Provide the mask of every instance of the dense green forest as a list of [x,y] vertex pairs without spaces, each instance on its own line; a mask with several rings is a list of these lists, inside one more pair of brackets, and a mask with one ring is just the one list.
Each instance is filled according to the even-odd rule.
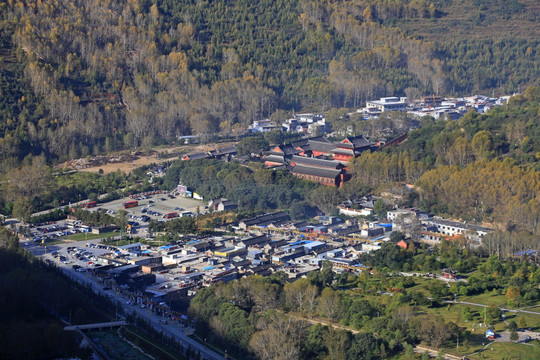
[[[0,7],[0,159],[4,172],[42,154],[47,161],[57,161],[125,148],[172,142],[178,134],[199,134],[205,141],[218,133],[229,135],[241,131],[254,120],[270,116],[278,109],[323,111],[331,107],[358,107],[368,99],[386,95],[465,94],[474,91],[512,92],[538,81],[538,38],[522,32],[510,39],[500,32],[495,40],[469,35],[480,33],[476,27],[468,28],[470,20],[456,21],[446,32],[457,36],[437,42],[424,40],[423,30],[448,22],[462,5],[460,1],[416,0],[382,1],[369,0],[345,1],[280,0],[276,1],[151,1],[147,0],[79,1],[5,1]],[[493,17],[500,24],[521,28],[538,13],[533,1],[476,0],[477,6],[468,13],[484,26]]]

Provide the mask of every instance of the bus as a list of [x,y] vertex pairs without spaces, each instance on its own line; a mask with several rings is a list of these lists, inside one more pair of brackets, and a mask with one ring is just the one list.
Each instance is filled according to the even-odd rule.
[[178,213],[176,212],[171,212],[169,213],[168,213],[164,215],[163,216],[164,219],[170,219],[178,217]]
[[92,208],[97,206],[97,202],[95,201],[88,201],[90,202],[86,203],[85,208]]
[[123,208],[125,209],[135,207],[139,206],[138,205],[138,201],[136,200],[131,200],[133,201],[128,201],[123,203]]

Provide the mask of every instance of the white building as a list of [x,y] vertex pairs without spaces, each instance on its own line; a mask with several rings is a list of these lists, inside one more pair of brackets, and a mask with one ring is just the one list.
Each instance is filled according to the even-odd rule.
[[355,209],[346,207],[347,206],[339,206],[339,213],[349,216],[366,216],[371,215],[373,214],[373,210],[368,208]]
[[384,98],[380,98],[380,100],[375,100],[366,102],[366,108],[370,109],[371,108],[378,108],[381,112],[390,111],[400,111],[404,110],[407,106],[407,97],[386,97]]
[[416,216],[416,214],[414,211],[407,209],[397,209],[395,210],[387,211],[387,218],[392,222],[399,217]]
[[478,239],[493,231],[493,229],[485,227],[479,225],[463,223],[454,221],[447,220],[440,218],[435,218],[429,224],[437,228],[437,232],[449,236],[463,235],[468,237],[472,237]]

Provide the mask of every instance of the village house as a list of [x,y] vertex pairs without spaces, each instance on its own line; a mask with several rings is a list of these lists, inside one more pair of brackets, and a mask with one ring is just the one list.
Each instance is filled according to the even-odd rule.
[[478,240],[487,234],[493,231],[493,229],[473,224],[468,224],[464,222],[451,221],[436,217],[430,221],[430,225],[435,226],[438,232],[444,235],[447,235],[451,237],[458,235],[460,235]]
[[223,211],[232,210],[236,209],[237,205],[233,202],[229,200],[222,198],[217,198],[219,199],[214,199],[209,201],[208,206],[213,209],[213,211],[219,212]]
[[371,215],[374,213],[372,208],[366,208],[359,206],[359,208],[357,209],[349,207],[345,205],[341,205],[337,208],[339,208],[339,213],[342,214],[349,216],[366,216]]
[[268,119],[263,119],[265,120],[259,120],[253,121],[252,128],[251,126],[251,131],[255,133],[262,133],[270,131],[277,129],[277,128],[276,124],[272,121]]
[[285,211],[261,215],[253,218],[240,221],[238,227],[243,230],[247,229],[251,226],[266,226],[271,223],[282,222],[289,220],[289,216]]
[[293,118],[288,120],[282,124],[282,132],[295,132],[302,133],[315,134],[318,132],[324,133],[330,131],[330,126],[326,122],[323,114],[296,114]]

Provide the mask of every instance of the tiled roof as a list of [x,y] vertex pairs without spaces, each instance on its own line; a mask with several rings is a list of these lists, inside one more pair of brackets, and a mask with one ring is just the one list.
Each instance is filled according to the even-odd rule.
[[276,213],[266,214],[253,218],[241,221],[247,226],[258,225],[265,225],[275,221],[281,221],[288,218],[288,214],[285,212],[281,211]]
[[308,175],[334,179],[342,173],[342,170],[329,169],[325,169],[313,167],[304,166],[300,165],[297,165],[292,168],[291,173],[296,174]]
[[342,164],[338,161],[332,160],[327,160],[315,158],[306,157],[298,156],[293,156],[290,162],[299,165],[314,167],[327,168],[332,169],[336,169],[340,168]]
[[309,149],[312,151],[316,151],[325,153],[329,153],[333,150],[336,149],[336,145],[331,143],[319,142],[310,142],[309,145]]
[[[371,142],[366,139],[365,139],[363,135],[360,135],[355,137],[345,138],[341,143],[337,144],[339,147],[343,147],[353,149],[368,147],[369,147],[375,144]],[[350,143],[350,144],[345,142],[347,139]]]
[[269,154],[264,157],[264,160],[268,162],[278,163],[281,164],[285,163],[285,160],[283,155],[280,156],[280,155]]
[[201,152],[200,153],[196,153],[184,155],[187,157],[189,157],[189,159],[194,160],[206,158],[210,157],[209,156],[207,153]]

